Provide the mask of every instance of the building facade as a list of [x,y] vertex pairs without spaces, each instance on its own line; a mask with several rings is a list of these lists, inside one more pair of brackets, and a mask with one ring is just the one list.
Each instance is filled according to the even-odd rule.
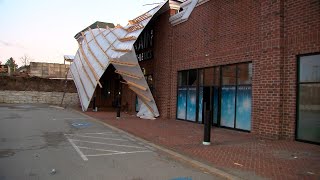
[[[316,143],[320,143],[320,0],[242,0],[238,1],[220,0],[198,1],[187,20],[180,23],[172,23],[169,18],[176,13],[185,10],[175,11],[169,10],[159,16],[150,26],[146,35],[141,35],[140,38],[146,38],[153,43],[145,48],[141,48],[136,52],[141,66],[157,104],[161,117],[203,123],[203,107],[206,103],[206,110],[211,112],[211,118],[214,125],[238,130],[243,130],[270,139],[294,139]],[[135,94],[125,86],[122,89],[122,104],[127,104],[130,111],[135,111],[137,103]]]
[[[29,71],[29,75],[38,77],[56,79],[65,79],[69,69],[69,64],[48,63],[42,62],[30,62]],[[69,79],[71,78],[69,74],[67,77]]]

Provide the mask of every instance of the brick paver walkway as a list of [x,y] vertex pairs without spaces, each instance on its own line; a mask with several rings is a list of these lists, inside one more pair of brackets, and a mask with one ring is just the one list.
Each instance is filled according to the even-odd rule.
[[155,120],[150,120],[140,119],[132,115],[122,113],[120,120],[115,118],[115,112],[86,112],[86,114],[99,120],[149,141],[187,156],[229,173],[245,179],[257,179],[262,177],[272,179],[320,179],[320,146],[300,142],[279,140],[276,141],[260,139],[249,133],[213,127],[211,134],[212,145],[208,146],[202,145],[203,135],[203,125],[194,123],[170,119],[165,119],[159,118]]

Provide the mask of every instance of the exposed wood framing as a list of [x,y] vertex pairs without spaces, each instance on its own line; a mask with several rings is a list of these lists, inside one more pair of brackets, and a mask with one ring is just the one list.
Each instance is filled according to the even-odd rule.
[[99,48],[103,53],[109,60],[111,59],[107,53],[103,50],[101,45],[100,45],[96,39],[96,38],[93,33],[90,27],[89,30],[95,42]]
[[129,23],[132,24],[136,24],[145,20],[152,16],[153,15],[147,14],[149,13],[145,13],[131,20],[129,20]]
[[115,69],[115,73],[119,73],[118,74],[133,78],[138,79],[142,79],[142,77],[138,76],[137,75],[122,71],[116,70]]
[[[108,31],[105,35],[103,33],[108,30],[106,28],[104,31],[100,31],[102,30],[98,27],[99,33],[102,33],[103,38],[107,40],[110,45],[113,46],[113,42],[112,44],[106,37],[107,36],[111,33],[111,29],[109,29],[109,33]],[[96,37],[97,37],[97,36],[96,35]],[[109,45],[109,47],[110,47],[110,46]]]
[[[100,32],[94,37],[97,37],[102,34],[103,37],[104,35],[103,34],[106,30],[102,31],[98,31]],[[88,43],[89,43],[94,40],[93,38],[89,40]],[[91,28],[90,27],[90,29],[91,29]],[[108,34],[108,33],[107,32],[107,34]]]
[[145,27],[141,24],[137,24],[133,25],[126,29],[127,32],[133,32],[144,28]]
[[[107,29],[118,39],[119,39],[118,35],[114,33],[112,29],[110,29],[107,25],[106,28]],[[118,25],[115,27],[118,28]]]
[[89,102],[90,100],[90,98],[87,92],[83,83],[80,75],[76,64],[75,63],[75,68],[76,70],[80,81],[83,89],[85,93],[88,100]]
[[147,89],[146,87],[140,85],[133,82],[127,81],[126,82],[120,81],[120,82],[129,85],[127,86],[132,86],[144,91],[148,90]]
[[79,44],[78,43],[81,54],[89,67],[93,74],[96,80],[100,87],[101,89],[102,87],[102,86],[100,82],[99,83],[99,78],[97,74],[96,73],[96,72],[90,63],[85,55],[85,54],[81,45]]
[[149,102],[153,101],[148,97],[144,95],[137,90],[132,87],[128,87],[133,91],[139,96]]
[[82,35],[86,44],[91,55],[94,57],[95,61],[99,64],[103,71],[105,68],[103,64],[102,64],[94,54],[91,49],[91,48],[88,43],[86,37],[85,38],[84,33],[82,33]]
[[132,50],[128,49],[117,49],[116,48],[112,49],[112,50],[120,52],[130,52]]
[[146,106],[153,114],[155,116],[156,116],[154,111],[146,101],[142,98],[141,99],[141,100]]
[[90,81],[94,89],[95,89],[95,86],[90,77],[88,74],[88,73],[85,68],[83,64],[82,59],[79,54],[79,53],[78,51],[76,55],[79,57],[80,64],[81,62],[82,68],[83,68],[85,73],[87,77]]
[[[103,38],[111,45],[104,51],[107,52],[111,47],[114,48],[115,48],[113,44],[117,41],[115,39],[115,41],[111,43],[106,37],[108,35],[104,36],[103,34]],[[108,34],[111,33],[111,29],[110,28]],[[99,29],[98,27],[99,31],[101,31],[100,27]]]
[[117,65],[126,66],[133,67],[139,65],[135,63],[123,62],[118,60],[110,59],[110,62]]
[[119,41],[123,42],[135,40],[138,38],[134,36],[130,36],[128,37],[120,38]]

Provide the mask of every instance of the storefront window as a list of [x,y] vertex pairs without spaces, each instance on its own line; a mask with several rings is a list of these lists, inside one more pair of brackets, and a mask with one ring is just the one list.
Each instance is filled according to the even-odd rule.
[[214,74],[214,70],[216,70],[212,67],[213,68],[205,68],[204,71],[204,86],[213,86],[214,84],[214,76],[215,78]]
[[187,89],[186,87],[179,87],[178,90],[178,94],[177,111],[177,118],[180,119],[186,119],[186,109],[187,105],[186,101]]
[[221,125],[227,127],[240,129],[250,131],[251,129],[251,96],[252,92],[251,90],[252,68],[252,63],[243,63],[243,64],[224,66],[222,70],[223,75],[222,80],[223,78],[223,85],[221,89]]
[[251,102],[252,92],[250,84],[245,86],[237,86],[236,105],[236,127],[234,128],[245,130],[251,130]]
[[203,120],[203,105],[205,102],[206,106],[206,111],[211,111],[212,113],[212,117],[211,117],[214,124],[217,124],[218,114],[218,101],[219,95],[218,97],[220,82],[220,67],[212,67],[208,68],[205,68],[201,70],[198,71],[203,72],[203,80],[204,78],[202,85],[200,82],[199,87],[199,105],[198,118],[198,122],[202,122]]
[[196,87],[190,87],[188,88],[187,105],[187,120],[192,121],[196,121],[196,100],[197,96],[196,91]]
[[191,86],[197,86],[197,70],[189,70],[188,81],[188,85]]
[[252,78],[252,63],[247,63],[245,64],[239,64],[237,67],[237,84],[251,84]]
[[211,120],[212,120],[213,124],[217,125],[249,131],[251,130],[251,99],[252,93],[251,89],[252,75],[252,63],[241,63],[241,64],[213,67],[195,70],[182,71],[178,73],[178,91],[177,114],[178,119],[188,120],[192,121],[203,122],[203,118],[204,111],[209,112]]
[[221,85],[236,85],[236,65],[232,65],[228,66],[223,66],[222,69],[222,82],[223,84]]
[[300,57],[298,61],[299,65],[298,92],[298,102],[297,107],[298,105],[297,128],[297,136],[296,134],[297,139],[302,140],[318,143],[320,143],[320,82],[320,54],[316,55],[304,56]]
[[214,86],[219,87],[220,87],[220,67],[215,67],[214,70]]
[[192,121],[196,121],[196,116],[197,108],[196,110],[197,102],[197,92],[198,74],[198,70],[187,70],[189,71],[184,71],[178,72],[178,91],[177,112],[177,118]]
[[188,71],[182,71],[178,73],[178,85],[181,86],[187,85],[187,75]]
[[234,128],[235,114],[235,105],[236,87],[234,86],[222,86],[221,95],[221,126],[229,127]]

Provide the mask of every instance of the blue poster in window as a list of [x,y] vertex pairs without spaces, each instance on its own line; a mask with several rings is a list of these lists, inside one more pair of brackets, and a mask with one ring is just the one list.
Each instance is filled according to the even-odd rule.
[[198,120],[200,122],[202,122],[202,118],[203,108],[203,87],[199,87],[199,105]]
[[178,91],[178,95],[177,112],[177,118],[180,119],[186,119],[186,102],[187,88],[179,88]]
[[226,87],[222,87],[221,102],[221,124],[222,126],[234,128],[235,109],[235,90],[236,90],[235,86],[224,86]]
[[237,97],[236,116],[236,128],[250,131],[251,129],[251,86],[238,86],[237,93]]
[[217,124],[218,114],[218,89],[219,91],[218,87],[213,87],[213,123],[216,124]]
[[187,120],[194,121],[196,120],[196,95],[197,97],[196,91],[196,87],[190,87],[188,91],[187,100]]

